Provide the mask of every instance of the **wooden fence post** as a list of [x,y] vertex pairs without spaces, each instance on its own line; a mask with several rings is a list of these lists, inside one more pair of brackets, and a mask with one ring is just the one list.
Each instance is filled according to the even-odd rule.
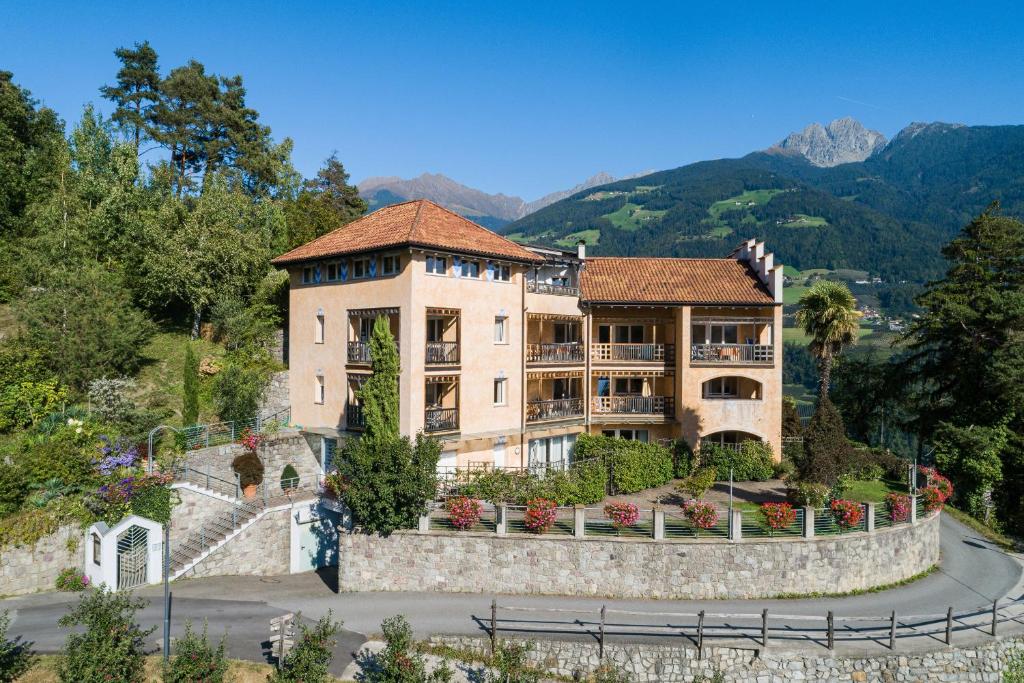
[[834,616],[833,611],[829,610],[827,613],[827,647],[830,651],[834,649]]
[[998,609],[998,599],[993,601],[992,610],[991,633],[992,637],[997,635]]
[[762,613],[762,646],[766,648],[768,643],[768,610],[764,609]]
[[890,632],[889,646],[890,650],[895,650],[896,626],[896,612],[894,609],[891,613]]
[[606,605],[602,605],[600,616],[599,648],[599,660],[603,661],[604,654],[605,638]]
[[953,610],[953,607],[951,606],[947,610],[946,628],[945,641],[947,645],[950,645],[952,640]]
[[492,599],[491,610],[491,621],[490,636],[491,656],[494,657],[496,645],[497,621],[497,604],[496,599]]
[[703,636],[704,626],[705,611],[701,610],[698,614],[698,631],[697,638],[698,660],[702,659]]

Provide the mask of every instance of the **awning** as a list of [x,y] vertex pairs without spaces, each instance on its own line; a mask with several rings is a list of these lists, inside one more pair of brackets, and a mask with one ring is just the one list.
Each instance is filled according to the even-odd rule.
[[436,308],[428,307],[426,310],[427,315],[432,316],[460,316],[460,309],[450,308]]
[[592,370],[592,378],[603,377],[659,377],[674,376],[674,370],[653,370],[637,369],[635,370]]
[[579,315],[559,314],[549,313],[528,313],[528,321],[562,321],[582,323],[585,316]]

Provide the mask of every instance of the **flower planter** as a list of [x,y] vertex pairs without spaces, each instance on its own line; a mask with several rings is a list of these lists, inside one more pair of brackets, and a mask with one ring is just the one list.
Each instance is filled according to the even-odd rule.
[[257,484],[249,484],[244,486],[242,490],[245,499],[252,499],[257,496],[258,486]]

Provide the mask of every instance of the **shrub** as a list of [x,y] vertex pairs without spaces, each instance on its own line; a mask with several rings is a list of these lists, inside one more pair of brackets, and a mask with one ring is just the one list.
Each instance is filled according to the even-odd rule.
[[817,509],[821,509],[828,500],[830,491],[828,486],[821,483],[796,480],[794,481],[787,481],[787,495],[794,504],[804,507],[811,507]]
[[838,476],[835,480],[830,490],[829,497],[831,499],[841,499],[845,497],[852,488],[854,478],[849,474],[844,473]]
[[1024,649],[1017,647],[1007,653],[1003,675],[1003,683],[1024,683]]
[[84,590],[89,584],[89,577],[76,568],[65,568],[59,573],[55,583],[56,590],[67,592],[79,592]]
[[929,487],[933,487],[937,489],[941,498],[941,502],[945,503],[952,497],[954,490],[951,481],[940,473],[934,468],[920,466],[919,473],[925,476]]
[[718,522],[718,513],[714,504],[708,502],[693,500],[684,502],[682,509],[685,517],[698,534],[701,529],[707,530],[715,527]]
[[10,639],[7,634],[11,618],[6,610],[0,613],[0,683],[12,683],[28,671],[34,663],[35,658],[27,644],[19,638]]
[[483,507],[480,501],[464,496],[452,497],[445,502],[445,508],[449,516],[451,522],[458,530],[464,530],[474,527],[479,521],[483,511]]
[[941,490],[935,486],[929,486],[919,490],[919,492],[925,512],[928,513],[939,511],[944,507],[945,498],[944,498]]
[[787,480],[795,476],[797,472],[797,468],[794,462],[784,455],[783,459],[773,465],[773,478],[784,480]]
[[742,443],[737,451],[715,444],[702,445],[700,453],[701,466],[714,467],[720,479],[726,480],[732,467],[734,481],[766,481],[772,477],[774,465],[770,443],[749,440]]
[[108,424],[125,422],[135,409],[135,402],[132,398],[136,388],[136,381],[128,377],[114,378],[103,377],[89,382],[88,389],[89,404],[93,413],[98,416],[101,421]]
[[890,519],[894,522],[904,522],[908,520],[910,516],[910,510],[911,500],[908,495],[901,494],[893,492],[886,495],[885,499],[885,503]]
[[787,529],[795,523],[796,519],[796,512],[789,503],[765,503],[760,506],[759,511],[763,527],[768,531],[769,535],[774,535],[775,532]]
[[610,486],[612,494],[631,493],[663,485],[672,479],[674,470],[673,454],[669,449],[657,444],[614,438],[601,435],[581,434],[577,439],[575,449],[575,458],[579,460],[598,458],[610,472]]
[[240,422],[253,418],[256,414],[261,399],[269,379],[269,372],[264,368],[245,365],[236,360],[229,363],[216,377],[214,384],[214,401],[218,414],[222,420],[229,422]]
[[606,517],[612,521],[613,525],[616,529],[626,528],[634,526],[637,522],[639,517],[639,511],[637,505],[630,503],[610,503],[604,507],[604,513]]
[[427,674],[426,664],[421,654],[414,648],[413,633],[411,627],[403,616],[399,615],[383,620],[381,628],[386,645],[385,648],[375,653],[365,650],[356,655],[361,671],[356,677],[360,683],[423,683],[434,682],[443,683],[452,679],[453,673],[445,660],[434,672]]
[[716,471],[714,467],[709,467],[705,466],[696,470],[688,477],[678,484],[676,487],[681,492],[690,494],[693,498],[702,499],[708,490],[713,487],[716,480]]
[[327,615],[323,617],[312,627],[300,624],[300,636],[292,648],[278,664],[278,668],[268,679],[268,683],[325,683],[330,680],[329,667],[333,657],[333,649],[336,643],[333,637],[340,628],[341,622],[332,621],[332,612],[328,611]]
[[671,451],[673,456],[674,478],[683,478],[690,475],[693,466],[694,454],[692,449],[684,439],[678,439],[673,442],[671,446]]
[[861,523],[863,519],[863,506],[859,503],[854,501],[839,499],[831,501],[830,507],[834,521],[841,530],[849,530],[858,527]]
[[280,479],[280,483],[282,490],[289,491],[297,488],[300,482],[298,472],[294,466],[289,463],[283,468]]
[[819,399],[816,409],[809,422],[804,434],[804,456],[801,462],[800,476],[803,479],[832,485],[837,477],[848,469],[851,449],[846,437],[845,428],[842,418],[826,395]]
[[205,623],[201,634],[197,634],[193,631],[191,621],[186,622],[184,635],[174,642],[174,655],[164,667],[163,676],[164,683],[221,683],[225,680],[228,664],[225,655],[225,641],[223,637],[215,649],[208,640],[207,626]]
[[592,683],[630,683],[634,680],[630,674],[620,669],[614,663],[603,663],[596,669],[588,680]]
[[542,680],[541,672],[528,665],[527,655],[534,645],[529,642],[499,641],[496,645],[490,664],[493,672],[488,674],[486,683],[538,683]]
[[470,482],[461,490],[463,495],[491,502],[524,505],[532,498],[548,498],[563,506],[598,503],[604,498],[607,488],[608,472],[599,459],[576,461],[566,472],[556,471],[549,472],[543,479],[528,473],[497,469],[472,474]]
[[76,607],[57,622],[61,627],[84,627],[68,634],[60,658],[58,675],[61,683],[109,683],[112,672],[116,672],[118,681],[126,683],[141,683],[144,679],[144,655],[145,639],[156,630],[156,626],[143,630],[135,623],[135,615],[146,603],[144,599],[134,597],[129,593],[112,592],[101,586],[98,590],[84,594]]
[[524,514],[524,524],[528,531],[539,534],[545,533],[551,529],[557,518],[557,507],[555,501],[539,498],[528,501],[526,510]]
[[235,457],[232,462],[233,471],[239,475],[239,486],[246,487],[252,485],[258,485],[263,482],[264,468],[263,463],[257,455],[252,451],[246,451]]

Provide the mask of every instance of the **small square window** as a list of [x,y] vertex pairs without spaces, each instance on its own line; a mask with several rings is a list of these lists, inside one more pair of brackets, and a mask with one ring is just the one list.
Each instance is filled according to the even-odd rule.
[[447,257],[435,256],[427,256],[427,272],[431,274],[442,275],[447,275]]
[[339,279],[339,271],[337,263],[328,263],[327,266],[327,281],[330,282],[335,281]]
[[507,405],[506,388],[507,379],[503,378],[495,378],[493,386],[493,401],[495,406],[502,406]]
[[480,264],[476,261],[463,261],[461,268],[461,276],[464,278],[479,278],[480,270]]
[[382,275],[393,275],[398,273],[400,269],[400,257],[397,255],[386,255],[382,257],[382,270],[381,268]]
[[353,279],[360,279],[368,277],[369,271],[369,259],[354,259],[352,265],[352,275]]
[[494,335],[494,344],[508,344],[508,318],[505,316],[495,316]]

